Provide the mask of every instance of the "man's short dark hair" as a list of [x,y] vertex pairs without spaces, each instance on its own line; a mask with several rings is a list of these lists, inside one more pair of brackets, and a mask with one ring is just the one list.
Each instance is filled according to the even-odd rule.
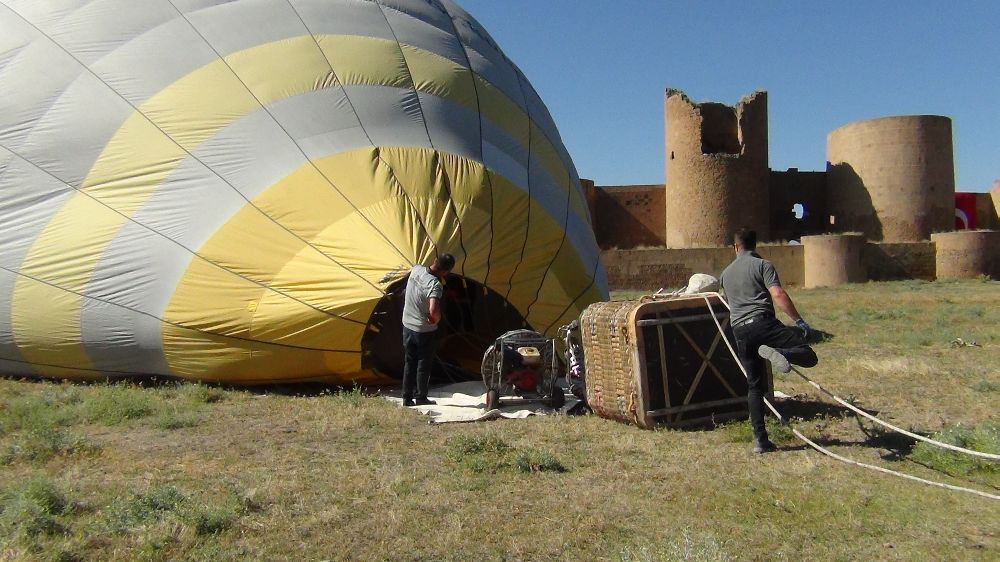
[[734,242],[740,245],[743,249],[752,251],[756,248],[757,240],[757,235],[755,231],[747,228],[740,228],[734,235]]
[[450,272],[453,268],[455,264],[455,260],[454,256],[449,253],[445,253],[438,256],[435,261],[439,269],[443,272]]

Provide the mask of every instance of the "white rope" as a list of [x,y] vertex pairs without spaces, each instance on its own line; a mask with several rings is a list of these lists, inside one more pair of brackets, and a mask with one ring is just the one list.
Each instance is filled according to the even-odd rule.
[[903,429],[882,420],[873,415],[868,413],[837,396],[806,376],[793,366],[792,370],[807,382],[839,403],[854,412],[878,424],[915,439],[921,441],[943,448],[966,454],[996,461],[1000,461],[1000,455],[973,450],[935,440]]
[[969,488],[961,487],[924,479],[914,476],[873,465],[853,460],[836,454],[815,443],[806,437],[797,430],[792,427],[792,432],[799,438],[815,449],[823,454],[840,461],[884,473],[900,477],[929,485],[935,486],[952,490],[965,492],[977,495],[994,500],[1000,500],[1000,495],[996,495]]
[[[793,427],[791,427],[793,434],[811,447],[823,454],[839,461],[929,485],[968,493],[995,500],[1000,500],[1000,496],[969,488],[951,485],[924,479],[889,469],[853,460],[836,454],[822,447],[809,439]],[[730,311],[732,307],[717,293],[701,293],[710,311],[710,315],[713,319],[734,359],[745,377],[750,378],[738,356],[730,345],[722,327],[715,315],[709,296],[716,296]],[[764,402],[778,418],[782,423],[786,423],[784,419],[777,411],[770,401],[765,398]],[[947,445],[942,443],[928,440],[936,444]]]

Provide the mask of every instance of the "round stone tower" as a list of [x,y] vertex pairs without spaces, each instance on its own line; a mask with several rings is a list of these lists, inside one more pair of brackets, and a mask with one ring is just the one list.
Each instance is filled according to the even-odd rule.
[[919,115],[889,117],[855,122],[841,127],[830,133],[827,140],[827,165],[828,177],[827,208],[831,217],[830,230],[842,232],[856,231],[864,233],[869,240],[900,241],[927,240],[932,232],[951,231],[954,221],[954,200],[955,186],[951,119],[941,116]]
[[837,234],[835,235],[820,235],[802,236],[801,241],[804,251],[804,287],[809,288],[840,285],[848,283],[857,283],[866,281],[866,272],[861,260],[862,251],[865,245],[864,235],[858,234]]
[[744,98],[734,107],[712,102],[694,103],[682,91],[667,89],[665,103],[666,139],[665,169],[666,177],[666,247],[681,248],[730,245],[734,231],[745,226],[757,231],[759,240],[769,240],[768,151],[767,93],[759,90]]

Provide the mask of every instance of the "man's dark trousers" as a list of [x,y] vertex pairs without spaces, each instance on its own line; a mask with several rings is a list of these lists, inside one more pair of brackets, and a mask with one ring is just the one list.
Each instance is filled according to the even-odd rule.
[[748,408],[755,438],[766,439],[767,435],[764,422],[764,396],[767,392],[766,383],[758,350],[761,345],[770,346],[783,355],[790,363],[805,367],[814,367],[818,361],[816,354],[806,343],[804,338],[800,332],[783,324],[770,314],[760,314],[732,327],[740,360],[748,375]]
[[403,326],[403,337],[404,357],[405,361],[402,385],[403,396],[404,400],[414,399],[414,384],[416,387],[416,396],[423,399],[427,399],[429,379],[432,366],[436,331],[424,332],[413,331]]

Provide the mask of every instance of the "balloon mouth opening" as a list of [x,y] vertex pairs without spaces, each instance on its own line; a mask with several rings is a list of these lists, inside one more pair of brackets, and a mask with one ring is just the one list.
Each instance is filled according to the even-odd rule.
[[[481,375],[480,367],[483,355],[496,338],[508,331],[523,328],[531,329],[520,312],[500,294],[472,279],[453,274],[448,276],[444,289],[442,318],[436,338],[432,375],[432,381],[441,382],[480,379]],[[402,343],[402,314],[407,277],[391,284],[372,312],[361,343],[362,355],[362,367],[396,379],[402,379],[404,361]]]

